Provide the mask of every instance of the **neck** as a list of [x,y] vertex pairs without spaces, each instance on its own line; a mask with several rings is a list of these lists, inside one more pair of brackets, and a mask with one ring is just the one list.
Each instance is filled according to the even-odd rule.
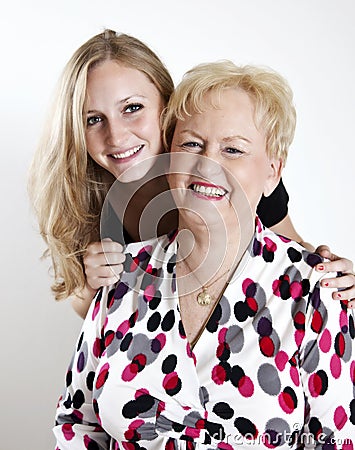
[[194,273],[202,285],[206,284],[210,280],[217,277],[224,272],[233,272],[238,265],[250,242],[255,230],[255,221],[248,220],[243,226],[232,224],[224,224],[224,228],[211,226],[199,225],[193,228],[183,228],[184,224],[180,222],[178,240],[179,247],[178,256],[178,260],[182,266],[185,266],[182,272],[190,273]]

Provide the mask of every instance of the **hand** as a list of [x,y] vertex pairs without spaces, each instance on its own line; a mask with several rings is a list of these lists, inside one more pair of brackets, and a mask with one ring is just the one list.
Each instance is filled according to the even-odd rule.
[[96,290],[103,286],[111,285],[120,279],[120,275],[123,269],[123,263],[125,259],[125,256],[122,245],[107,238],[100,242],[96,242],[89,244],[83,259],[87,283],[91,288]]
[[329,247],[325,245],[321,245],[314,251],[323,257],[331,260],[328,262],[321,263],[316,266],[316,270],[326,273],[327,272],[341,272],[343,275],[339,277],[326,279],[322,280],[321,283],[322,287],[336,288],[344,289],[344,290],[333,292],[332,297],[336,300],[349,300],[348,307],[355,308],[355,277],[353,263],[349,259],[343,258],[331,253]]

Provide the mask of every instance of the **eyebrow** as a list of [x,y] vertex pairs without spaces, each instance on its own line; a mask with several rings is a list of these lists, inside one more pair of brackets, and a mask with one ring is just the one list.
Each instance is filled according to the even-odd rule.
[[[117,100],[117,104],[121,105],[127,102],[133,98],[143,99],[146,100],[147,98],[146,96],[139,94],[132,94],[118,101]],[[94,110],[89,110],[85,113],[87,114],[91,114],[96,112],[100,110],[98,110],[92,109]]]
[[228,142],[233,140],[238,139],[245,141],[249,143],[251,143],[253,142],[249,139],[241,135],[232,135],[234,136],[229,136],[222,139],[223,142]]
[[[228,136],[223,138],[222,141],[226,143],[237,139],[242,140],[248,143],[252,144],[252,141],[244,136],[240,135],[231,135],[233,136]],[[181,135],[183,133],[191,134],[201,139],[203,138],[197,133],[193,130],[189,129],[184,129],[180,131]]]

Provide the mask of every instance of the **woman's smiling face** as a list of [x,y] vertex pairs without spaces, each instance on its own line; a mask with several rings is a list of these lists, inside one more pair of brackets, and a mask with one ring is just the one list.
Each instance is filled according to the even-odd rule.
[[107,60],[90,70],[87,81],[87,97],[85,106],[87,151],[94,161],[118,178],[128,169],[148,158],[146,164],[138,164],[139,168],[129,171],[129,176],[120,180],[127,182],[141,179],[154,163],[154,158],[149,158],[162,152],[160,117],[163,106],[161,96],[158,90],[145,74],[135,69],[122,65],[115,61]]
[[[280,162],[268,159],[266,148],[266,136],[264,131],[256,127],[254,117],[254,102],[247,93],[239,89],[228,88],[221,91],[220,95],[210,92],[205,96],[203,112],[195,112],[177,121],[171,147],[171,165],[169,179],[169,184],[180,211],[180,219],[193,211],[205,215],[205,221],[213,220],[217,209],[226,224],[235,220],[235,213],[242,213],[247,203],[250,211],[254,217],[257,205],[263,193],[268,196],[276,186],[280,175]],[[213,215],[209,213],[213,209]]]

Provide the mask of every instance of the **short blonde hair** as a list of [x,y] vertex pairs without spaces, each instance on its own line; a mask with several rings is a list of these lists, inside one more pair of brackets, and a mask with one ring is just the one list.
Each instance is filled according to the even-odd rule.
[[293,93],[288,83],[281,75],[269,68],[248,65],[239,67],[229,60],[197,65],[187,72],[171,97],[166,110],[163,125],[163,134],[165,147],[170,148],[177,120],[184,120],[184,116],[188,116],[195,112],[202,112],[205,104],[204,96],[211,91],[218,93],[227,88],[234,88],[243,90],[255,101],[255,122],[257,127],[262,127],[266,134],[267,140],[267,153],[269,157],[280,159],[285,163],[287,158],[288,150],[293,140],[296,123],[296,112],[293,103]]
[[43,135],[31,164],[29,178],[29,193],[39,224],[40,232],[48,248],[47,254],[51,255],[54,272],[54,281],[52,289],[56,299],[63,299],[73,294],[75,290],[83,288],[85,281],[83,262],[83,256],[88,244],[100,237],[100,215],[106,194],[113,182],[113,177],[87,154],[85,134],[86,122],[84,110],[88,72],[108,59],[142,72],[154,84],[161,96],[163,105],[166,105],[174,88],[172,79],[165,66],[155,53],[142,42],[134,37],[108,29],[94,36],[77,49],[68,62],[59,81],[56,96]]

